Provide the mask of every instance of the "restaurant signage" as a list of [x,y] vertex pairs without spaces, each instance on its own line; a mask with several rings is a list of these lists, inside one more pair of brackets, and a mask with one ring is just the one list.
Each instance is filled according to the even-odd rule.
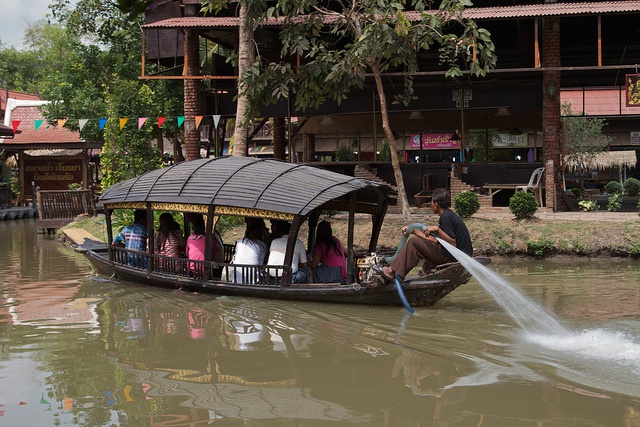
[[49,158],[24,156],[23,171],[23,182],[26,183],[25,188],[25,194],[31,194],[31,188],[30,183],[34,182],[36,186],[43,190],[68,190],[71,183],[81,183],[83,180],[83,159],[78,157],[74,157],[65,158],[61,157]]
[[491,142],[492,146],[501,148],[520,147],[528,147],[528,134],[524,133],[520,135],[513,135],[506,133],[501,133],[493,136]]
[[422,133],[424,134],[411,134],[411,143],[410,145],[412,149],[420,149],[420,141],[422,136],[422,149],[460,149],[460,141],[451,141],[452,134]]

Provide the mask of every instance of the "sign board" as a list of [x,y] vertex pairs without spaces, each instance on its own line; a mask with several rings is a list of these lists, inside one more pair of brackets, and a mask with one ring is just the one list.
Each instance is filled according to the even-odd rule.
[[513,135],[506,133],[495,134],[493,138],[492,136],[491,145],[494,147],[501,148],[524,147],[528,147],[528,134],[524,133],[520,135]]
[[633,145],[640,145],[640,131],[630,132],[630,144]]
[[410,145],[412,149],[420,149],[420,137],[422,137],[422,149],[460,149],[460,141],[451,141],[452,134],[446,134],[427,133],[423,134],[411,134],[411,141]]
[[627,107],[640,106],[640,74],[628,74],[625,76],[626,88],[626,103]]
[[24,159],[21,163],[21,179],[24,186],[24,191],[25,195],[31,195],[31,182],[35,182],[36,187],[40,187],[41,190],[68,190],[71,183],[81,183],[84,179],[84,162],[82,157],[40,157],[20,156]]

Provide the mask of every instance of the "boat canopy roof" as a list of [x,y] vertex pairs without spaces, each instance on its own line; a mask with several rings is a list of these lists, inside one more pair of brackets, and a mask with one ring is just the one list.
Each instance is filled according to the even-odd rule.
[[107,207],[140,207],[148,203],[165,207],[169,204],[184,205],[218,206],[232,208],[241,208],[245,211],[263,211],[305,216],[317,208],[348,210],[350,201],[349,194],[355,192],[355,211],[373,214],[385,213],[388,202],[389,187],[367,179],[357,178],[304,164],[288,163],[273,159],[258,159],[246,157],[226,156],[177,163],[168,167],[152,171],[106,188],[98,199]]

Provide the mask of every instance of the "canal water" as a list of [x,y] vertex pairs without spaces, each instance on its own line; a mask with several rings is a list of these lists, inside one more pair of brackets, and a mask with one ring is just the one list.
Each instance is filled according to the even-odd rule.
[[404,308],[273,301],[183,293],[119,283],[95,274],[84,258],[50,236],[36,234],[33,219],[0,222],[0,394],[0,426],[313,426],[336,425],[404,426],[640,426],[640,264],[637,260],[495,261],[490,268],[547,311],[572,332],[571,336],[531,335],[519,324],[474,279],[431,308],[418,308],[412,316]]

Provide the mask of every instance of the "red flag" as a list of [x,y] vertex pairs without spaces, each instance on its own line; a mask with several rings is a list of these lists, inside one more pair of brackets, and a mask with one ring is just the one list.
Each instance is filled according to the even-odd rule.
[[13,129],[14,133],[16,132],[21,122],[20,120],[12,120],[11,122]]
[[166,119],[166,117],[159,117],[158,120],[158,127],[161,127],[162,125]]

